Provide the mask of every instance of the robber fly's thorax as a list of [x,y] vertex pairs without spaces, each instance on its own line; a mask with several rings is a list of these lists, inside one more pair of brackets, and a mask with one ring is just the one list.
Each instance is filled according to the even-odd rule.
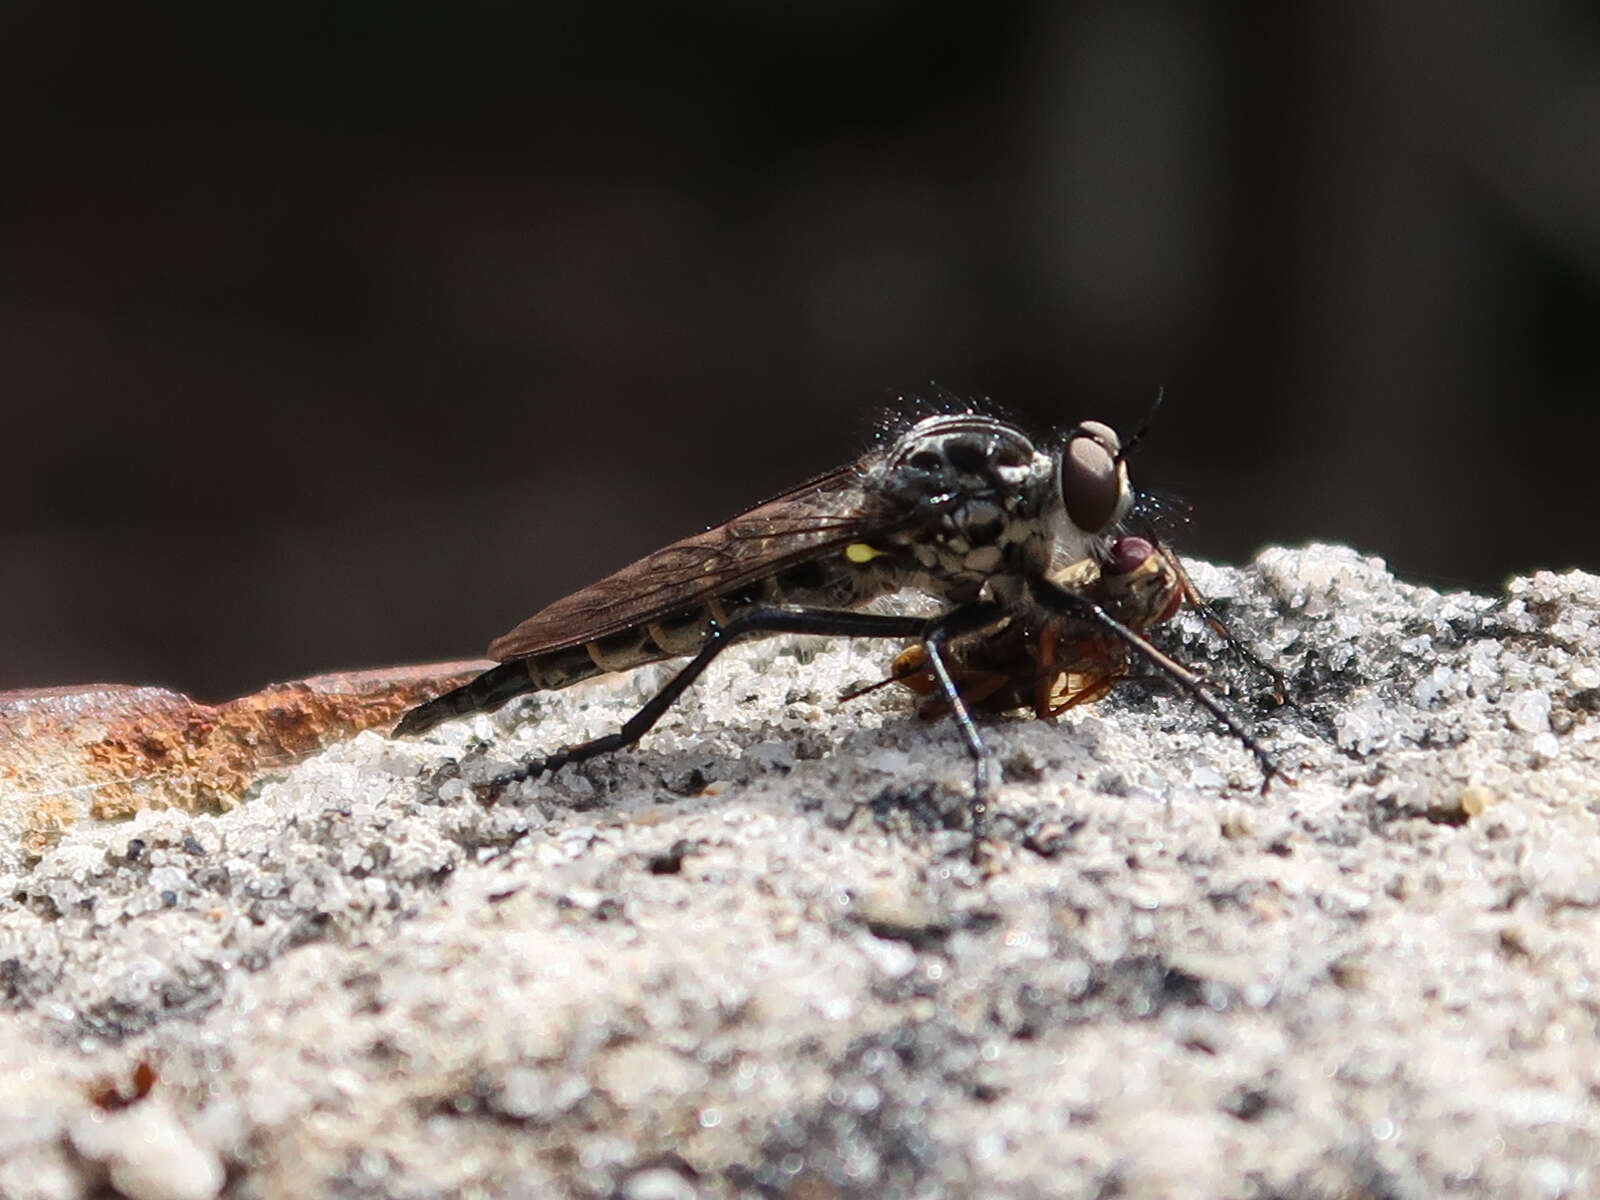
[[969,601],[1010,581],[1040,575],[1061,552],[1085,554],[1089,536],[1069,519],[1061,495],[1061,455],[1040,450],[1016,428],[976,414],[957,414],[922,422],[896,443],[878,466],[879,476],[868,484],[892,515],[885,523],[889,531],[870,548],[892,558],[876,567],[897,572],[900,583],[958,602]]

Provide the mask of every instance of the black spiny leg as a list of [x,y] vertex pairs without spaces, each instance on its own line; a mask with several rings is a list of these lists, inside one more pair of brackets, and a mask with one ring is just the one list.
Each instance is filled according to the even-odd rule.
[[[929,636],[944,627],[965,629],[970,621],[980,628],[1000,615],[992,605],[973,605],[934,619],[821,609],[785,608],[756,608],[738,614],[725,627],[712,622],[706,644],[666,685],[623,725],[619,731],[554,753],[494,779],[484,787],[489,799],[506,787],[574,763],[625,748],[639,741],[721,652],[744,635],[781,633],[892,639],[923,639],[931,653],[934,648]],[[971,725],[957,695],[956,711]],[[951,624],[957,616],[963,619],[955,625]]]
[[974,777],[972,796],[969,802],[970,858],[975,867],[981,861],[983,839],[992,791],[989,757],[972,717],[944,660],[942,648],[951,638],[976,632],[994,619],[987,606],[975,605],[953,611],[933,621],[923,633],[923,647],[927,662],[933,671],[973,761]]
[[1199,591],[1179,557],[1160,540],[1153,523],[1147,516],[1137,522],[1150,542],[1155,546],[1177,576],[1186,603],[1232,652],[1271,681],[1275,702],[1298,708],[1289,698],[1288,681],[1280,670],[1265,660],[1236,636],[1205,595]]
[[1100,605],[1084,596],[1064,590],[1045,579],[1030,580],[1030,587],[1036,600],[1050,610],[1097,623],[1110,631],[1169,678],[1181,686],[1256,757],[1264,772],[1263,791],[1274,776],[1291,783],[1295,783],[1246,729],[1242,727],[1206,687],[1203,679],[1105,611]]

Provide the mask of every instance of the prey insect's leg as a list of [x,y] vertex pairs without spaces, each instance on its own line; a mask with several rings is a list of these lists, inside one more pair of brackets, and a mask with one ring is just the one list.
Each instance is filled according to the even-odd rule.
[[892,665],[890,674],[881,680],[842,692],[838,698],[842,703],[860,698],[898,683],[902,683],[915,678],[926,671],[926,663],[922,661],[908,661],[902,664],[901,659],[907,657],[907,652],[903,652]]
[[630,746],[642,738],[717,656],[742,635],[781,633],[899,639],[926,638],[930,622],[925,618],[822,609],[780,608],[755,608],[736,615],[725,627],[712,622],[707,642],[689,662],[617,732],[556,752],[497,778],[488,785],[490,796],[510,785],[568,765]]
[[1176,681],[1203,707],[1256,757],[1264,772],[1263,790],[1274,776],[1294,782],[1247,730],[1240,725],[1206,687],[1203,679],[1152,644],[1142,636],[1110,615],[1099,604],[1084,596],[1064,590],[1045,579],[1030,580],[1030,587],[1036,600],[1051,610],[1098,623],[1150,662],[1167,677]]

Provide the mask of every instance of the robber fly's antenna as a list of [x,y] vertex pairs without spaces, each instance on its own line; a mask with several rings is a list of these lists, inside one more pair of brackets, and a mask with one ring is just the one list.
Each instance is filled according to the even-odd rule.
[[1118,457],[1118,462],[1129,458],[1136,447],[1148,433],[1164,398],[1164,386],[1158,391],[1140,427],[1127,441]]

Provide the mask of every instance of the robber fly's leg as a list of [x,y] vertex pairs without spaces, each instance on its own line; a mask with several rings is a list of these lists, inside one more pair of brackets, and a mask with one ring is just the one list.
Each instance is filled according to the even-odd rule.
[[1279,704],[1288,703],[1287,680],[1279,670],[1263,659],[1238,638],[1199,590],[1177,556],[1165,546],[1158,543],[1161,553],[1177,576],[1186,602],[1212,631],[1238,656],[1253,668],[1271,680],[1275,699]]
[[930,624],[926,618],[819,609],[773,607],[752,609],[738,614],[724,626],[712,621],[705,646],[617,732],[556,752],[496,778],[487,786],[491,796],[508,786],[572,764],[621,749],[638,742],[722,651],[745,635],[783,633],[894,639],[925,638]]
[[931,637],[923,643],[928,663],[936,677],[952,715],[956,721],[973,761],[974,776],[973,787],[969,803],[970,854],[974,865],[979,864],[986,816],[991,798],[990,768],[987,751],[940,650],[941,639]]
[[946,703],[960,730],[973,762],[974,778],[972,795],[969,803],[970,855],[975,866],[980,862],[987,815],[992,793],[991,774],[988,753],[957,684],[944,659],[943,648],[950,640],[975,633],[994,620],[988,605],[972,605],[949,612],[929,624],[922,635],[922,642],[928,665],[935,675]]
[[1206,687],[1202,678],[1160,650],[1139,634],[1114,618],[1098,604],[1084,596],[1064,590],[1044,578],[1029,581],[1035,598],[1049,609],[1100,624],[1145,658],[1167,677],[1174,680],[1231,733],[1256,757],[1264,772],[1263,789],[1274,776],[1290,783],[1294,782],[1247,730],[1236,721]]

